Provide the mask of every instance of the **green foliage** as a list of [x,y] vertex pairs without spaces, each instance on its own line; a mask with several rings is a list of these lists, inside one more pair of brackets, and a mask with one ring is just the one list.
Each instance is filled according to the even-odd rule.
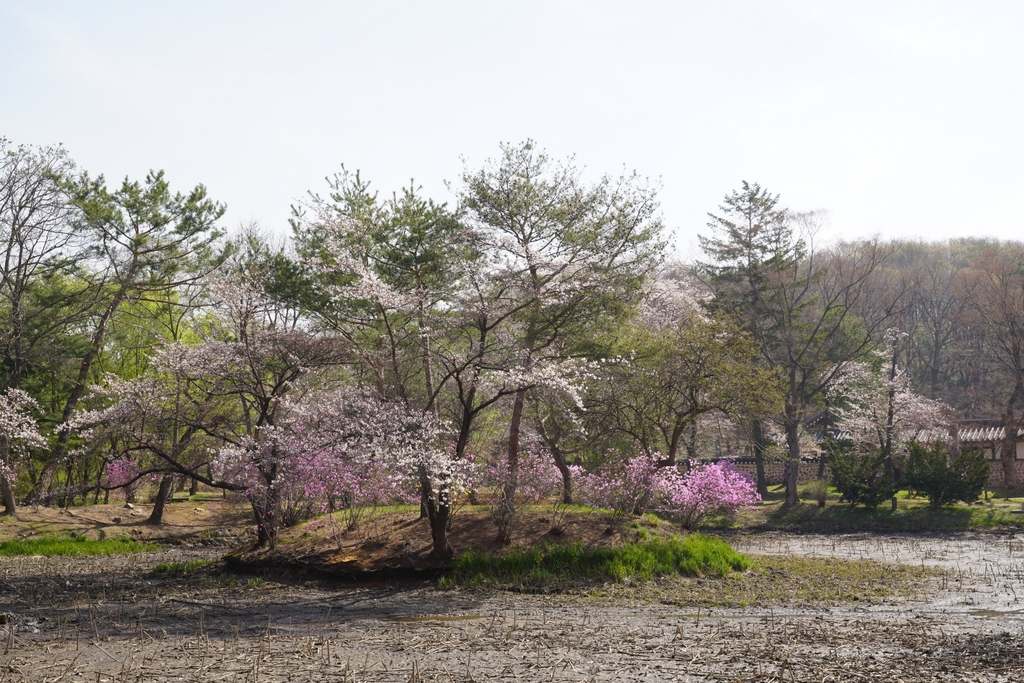
[[885,473],[885,456],[874,452],[858,452],[850,442],[832,442],[826,445],[829,451],[829,463],[832,469],[833,483],[844,499],[854,505],[861,504],[870,509],[891,498],[899,488]]
[[716,412],[731,416],[767,414],[781,409],[783,391],[777,373],[758,362],[759,347],[755,339],[731,320],[704,317],[693,312],[659,329],[633,322],[628,332],[624,333],[615,352],[631,359],[630,364],[610,367],[609,389],[624,431],[634,436],[642,449],[661,452],[664,457],[675,459],[682,445],[683,434],[704,415]]
[[971,503],[981,495],[988,480],[990,466],[980,451],[970,448],[964,449],[960,456],[951,460],[942,444],[937,441],[930,449],[912,440],[909,444],[910,454],[907,463],[907,482],[914,489],[924,494],[929,500],[932,507],[940,507],[950,505],[957,501]]
[[648,580],[656,576],[672,575],[720,577],[735,571],[745,571],[754,565],[750,559],[734,550],[725,541],[700,534],[693,534],[683,538],[674,536],[666,540],[656,539],[615,547],[588,548],[580,544],[544,546],[514,550],[498,555],[473,550],[459,555],[451,574],[441,585],[508,584],[517,585],[543,583],[548,581],[599,580],[622,582],[633,580]]
[[185,562],[160,563],[153,570],[154,575],[160,576],[173,577],[189,573],[215,562],[217,560],[194,560]]
[[829,482],[825,480],[819,479],[810,482],[805,488],[805,495],[809,496],[817,503],[819,507],[825,507],[828,498],[829,490]]
[[11,540],[0,543],[0,556],[34,555],[47,556],[74,556],[124,554],[157,550],[158,546],[153,543],[141,543],[126,537],[116,539],[96,540],[89,539],[84,536],[50,535],[39,538]]

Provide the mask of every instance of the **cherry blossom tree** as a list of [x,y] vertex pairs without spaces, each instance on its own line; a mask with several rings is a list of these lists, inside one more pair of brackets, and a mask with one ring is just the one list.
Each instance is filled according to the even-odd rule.
[[837,425],[857,447],[875,453],[883,459],[886,473],[892,483],[898,479],[895,457],[906,455],[907,444],[922,431],[946,431],[950,425],[950,409],[941,402],[923,397],[914,391],[908,374],[898,361],[902,348],[907,342],[907,335],[892,327],[886,333],[883,345],[873,353],[873,362],[853,362],[844,364],[828,392],[837,416]]
[[514,390],[509,418],[507,449],[509,480],[503,495],[506,500],[514,501],[523,418],[533,377],[555,377],[565,365],[573,337],[608,321],[636,300],[643,284],[660,262],[663,246],[655,192],[636,176],[605,177],[592,185],[586,184],[571,161],[558,165],[529,140],[521,145],[503,145],[500,159],[489,161],[480,170],[463,173],[459,205],[463,219],[477,236],[477,248],[486,256],[483,286],[473,288],[481,297],[473,312],[495,323],[494,327],[476,324],[477,331],[497,331],[508,351],[504,374],[520,386]]
[[16,503],[11,482],[16,478],[16,465],[32,448],[43,448],[48,444],[38,431],[35,419],[30,413],[40,410],[38,403],[25,392],[14,388],[8,388],[5,393],[0,394],[0,494],[5,507],[3,515],[17,517]]
[[[93,320],[90,326],[91,339],[77,364],[78,368],[63,407],[61,423],[70,421],[89,385],[94,364],[103,350],[105,336],[122,307],[202,279],[218,265],[214,252],[222,233],[215,227],[226,207],[209,199],[203,185],[197,186],[186,194],[172,193],[162,171],[149,173],[143,182],[124,181],[119,189],[110,192],[103,177],[92,178],[85,174],[67,184],[67,189],[82,216],[78,230],[89,236],[92,246],[90,277],[96,297],[90,310]],[[54,475],[68,451],[70,431],[64,430],[58,433],[37,485],[38,491],[51,488]]]

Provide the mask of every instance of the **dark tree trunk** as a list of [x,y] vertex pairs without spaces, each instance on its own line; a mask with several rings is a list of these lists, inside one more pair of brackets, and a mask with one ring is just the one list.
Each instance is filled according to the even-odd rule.
[[572,489],[572,478],[571,471],[568,466],[563,453],[557,446],[552,445],[549,449],[551,452],[555,463],[562,477],[562,495],[563,503],[568,504],[573,504]]
[[[434,496],[427,495],[425,499],[425,505],[433,543],[432,556],[437,563],[446,564],[450,561],[454,554],[447,538],[448,528],[451,516],[451,507],[440,500],[440,491]],[[422,489],[429,491],[431,487],[425,468],[420,465],[419,474]]]
[[[2,472],[0,468],[0,496],[5,507],[4,512],[0,514],[17,519],[16,503],[14,495],[12,482]],[[10,451],[9,442],[6,438],[0,437],[0,465],[7,465],[10,460]]]
[[766,444],[762,421],[759,419],[753,420],[752,431],[753,448],[755,464],[757,493],[763,497],[768,494],[765,467],[765,460]]
[[[81,361],[76,381],[65,404],[60,424],[68,423],[75,411],[78,402],[84,394],[87,387],[90,372],[94,361],[101,351],[107,325],[125,298],[126,291],[123,286],[111,302],[99,320],[89,349]],[[62,429],[58,432],[56,442],[47,461],[44,466],[34,495],[43,491],[52,492],[53,479],[59,465],[67,452],[70,430]]]
[[786,475],[786,505],[796,505],[799,501],[797,488],[800,462],[799,421],[795,416],[787,416],[785,424],[788,452]]
[[513,500],[518,483],[519,463],[519,448],[522,418],[525,405],[526,389],[516,391],[510,423],[507,458],[508,470],[508,480],[503,484],[502,493],[503,500]]
[[0,473],[0,495],[5,508],[1,515],[10,517],[14,519],[18,518],[15,499],[11,481],[5,476]]
[[153,525],[158,526],[162,524],[162,516],[167,502],[171,494],[173,479],[173,475],[164,475],[161,479],[154,505],[153,511],[145,523],[149,525]]

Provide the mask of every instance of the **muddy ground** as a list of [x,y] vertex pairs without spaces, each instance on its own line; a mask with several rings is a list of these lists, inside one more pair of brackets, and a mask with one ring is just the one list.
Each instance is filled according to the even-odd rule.
[[151,571],[158,563],[217,558],[230,549],[229,539],[201,538],[157,552],[101,558],[0,558],[0,610],[9,614],[14,628],[0,627],[0,681],[524,681],[1024,681],[1024,541],[1014,537],[976,534],[938,537],[772,535],[731,538],[736,547],[757,556],[786,553],[921,564],[948,569],[905,596],[867,605],[852,603],[828,607],[684,608],[609,597],[527,595],[485,590],[437,590],[428,583],[360,586],[290,577],[229,577],[215,564],[183,577],[159,578]]

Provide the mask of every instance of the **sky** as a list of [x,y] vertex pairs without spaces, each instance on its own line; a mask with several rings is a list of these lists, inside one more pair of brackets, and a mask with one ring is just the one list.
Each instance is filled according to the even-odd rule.
[[708,216],[743,180],[760,183],[792,210],[827,210],[826,239],[903,238],[934,240],[972,236],[1024,239],[1024,163],[1024,2],[760,0],[588,1],[278,2],[216,0],[0,1],[0,135],[17,144],[63,144],[80,167],[116,183],[163,168],[173,187],[184,191],[201,182],[213,198],[226,203],[225,228],[256,222],[266,231],[285,236],[291,204],[327,187],[323,179],[341,167],[359,171],[385,197],[414,181],[426,195],[454,206],[461,174],[500,154],[499,144],[533,140],[555,158],[573,157],[589,179],[635,171],[659,183],[662,214],[680,258],[693,258]]

